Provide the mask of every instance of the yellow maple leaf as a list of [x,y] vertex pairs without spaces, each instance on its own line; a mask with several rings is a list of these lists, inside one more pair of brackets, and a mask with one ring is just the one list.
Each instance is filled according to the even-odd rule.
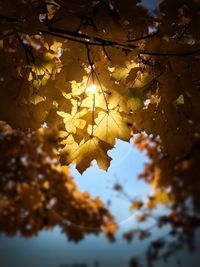
[[65,124],[66,131],[69,133],[76,133],[77,128],[82,129],[85,127],[86,123],[86,121],[80,118],[81,116],[85,114],[85,113],[84,109],[82,112],[78,112],[74,109],[73,109],[71,114],[66,113],[61,111],[58,111],[57,114],[62,117]]
[[[110,145],[114,145],[115,141],[115,137],[128,142],[131,136],[131,131],[127,124],[126,120],[122,117],[118,111],[114,110],[110,110],[109,112],[103,111],[99,112],[98,116],[95,120],[96,125],[93,126],[93,135],[97,137],[103,141],[109,143]],[[92,132],[92,126],[89,126],[88,131],[88,132]]]
[[58,42],[54,40],[53,45],[50,46],[50,49],[56,53],[58,53],[60,48],[62,47],[62,43],[60,42]]
[[72,135],[71,135],[62,143],[66,145],[65,146],[61,153],[63,156],[67,155],[65,159],[63,160],[66,160],[65,164],[74,163],[76,164],[76,166],[80,173],[82,173],[91,165],[91,161],[95,159],[97,162],[98,166],[102,169],[107,170],[110,164],[111,158],[107,155],[107,151],[112,148],[110,145],[100,140],[96,137],[91,138],[85,142],[84,140],[78,145],[75,141]]

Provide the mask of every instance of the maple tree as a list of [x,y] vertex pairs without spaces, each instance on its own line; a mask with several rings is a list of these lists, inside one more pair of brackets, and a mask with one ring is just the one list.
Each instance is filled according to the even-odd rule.
[[[200,4],[198,0],[163,0],[159,5],[155,15],[151,15],[146,7],[136,0],[65,1],[61,0],[32,0],[14,1],[8,0],[0,3],[0,58],[2,63],[0,67],[0,119],[13,127],[7,129],[4,123],[1,127],[1,147],[4,152],[1,156],[1,196],[2,200],[1,215],[1,229],[11,233],[19,228],[25,233],[35,233],[44,226],[53,226],[58,222],[54,215],[49,214],[48,208],[50,198],[59,202],[55,209],[64,219],[73,221],[73,215],[82,214],[81,221],[92,229],[103,225],[106,233],[111,237],[116,230],[113,218],[100,200],[93,200],[85,193],[79,193],[67,170],[70,163],[75,163],[78,170],[83,173],[90,165],[94,158],[101,169],[108,170],[111,158],[106,154],[115,144],[116,138],[127,141],[135,134],[139,134],[135,142],[140,149],[146,150],[152,162],[147,165],[141,177],[154,187],[154,195],[149,198],[147,209],[154,209],[159,204],[172,204],[171,216],[159,219],[164,223],[170,223],[176,227],[183,229],[183,233],[190,235],[197,222],[200,202],[198,174],[200,131],[199,101],[200,97],[199,82],[200,49],[199,38],[199,10]],[[21,198],[27,199],[30,193],[33,197],[28,208],[32,215],[26,218],[20,215]],[[188,198],[192,199],[194,214],[190,215],[186,203]],[[132,208],[139,209],[144,205],[139,201],[132,204]],[[33,217],[41,215],[37,224],[32,225]],[[71,228],[60,224],[70,237]],[[48,142],[49,135],[56,142],[52,145]],[[42,146],[44,150],[41,155],[36,150]],[[27,226],[33,225],[34,230],[23,229]],[[11,226],[14,220],[19,221],[19,225]],[[40,182],[38,169],[44,177]],[[4,214],[8,206],[16,207],[8,211]],[[83,227],[79,236],[81,238],[85,231]],[[62,201],[67,202],[67,208],[63,207]],[[25,160],[28,154],[32,162]],[[163,246],[156,244],[154,250]],[[6,224],[9,216],[11,224]],[[74,188],[74,195],[69,188]],[[95,233],[101,230],[90,230]],[[58,198],[56,191],[61,193]],[[48,218],[48,223],[43,222]]]
[[[104,231],[108,238],[112,241],[114,237],[113,233],[117,228],[113,217],[99,198],[91,199],[90,194],[86,192],[80,192],[74,182],[67,167],[61,167],[58,161],[56,149],[57,142],[55,136],[47,131],[42,130],[35,132],[22,133],[21,131],[14,130],[5,123],[1,123],[0,128],[0,142],[1,154],[0,158],[1,192],[0,198],[1,204],[0,231],[4,231],[9,235],[14,235],[18,230],[25,237],[36,235],[39,230],[44,229],[49,229],[58,224],[67,235],[69,240],[78,241],[83,238],[85,234],[93,233],[97,234]],[[80,222],[77,227],[77,220]]]

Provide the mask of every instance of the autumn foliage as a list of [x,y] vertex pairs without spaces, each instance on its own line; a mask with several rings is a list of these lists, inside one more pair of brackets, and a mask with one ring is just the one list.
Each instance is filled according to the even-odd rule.
[[[169,217],[159,219],[160,225],[170,223],[174,229],[172,236],[190,236],[199,222],[198,216],[200,205],[199,191],[200,187],[198,166],[200,161],[200,118],[199,114],[200,88],[199,71],[200,65],[199,0],[186,1],[162,0],[153,16],[147,8],[136,0],[76,1],[45,0],[41,1],[23,0],[25,1],[8,1],[0,2],[0,87],[0,119],[10,125],[1,124],[1,159],[0,163],[1,183],[1,191],[0,226],[2,231],[13,234],[18,228],[23,234],[36,233],[39,229],[59,224],[69,237],[76,240],[88,232],[99,232],[102,226],[105,232],[112,236],[116,229],[111,215],[99,199],[94,200],[86,193],[79,192],[70,175],[67,166],[72,162],[82,174],[89,167],[94,158],[100,168],[107,170],[112,159],[106,154],[115,144],[117,138],[128,142],[136,133],[135,143],[140,150],[146,151],[151,161],[139,177],[152,185],[155,193],[149,197],[146,208],[150,210],[156,209],[157,205],[167,205],[172,208]],[[74,222],[78,215],[84,227],[75,231],[66,223],[61,222],[60,215],[64,220]],[[158,257],[158,250],[165,246],[154,243],[152,259]],[[144,204],[139,200],[135,203],[131,203],[133,209],[143,209]],[[191,198],[193,213],[186,203]],[[149,217],[143,213],[143,220]],[[56,206],[52,210],[49,205]],[[13,221],[17,222],[13,229]]]
[[18,230],[25,237],[36,235],[41,229],[50,229],[56,225],[60,226],[63,232],[67,234],[68,238],[75,241],[78,241],[83,238],[85,234],[93,233],[97,234],[104,231],[111,240],[114,238],[113,234],[117,227],[115,224],[112,216],[99,198],[92,199],[88,193],[79,191],[72,178],[67,167],[61,167],[58,162],[56,148],[56,139],[53,135],[41,130],[36,132],[23,133],[13,129],[4,123],[0,124],[0,147],[1,151],[0,162],[0,169],[1,181],[0,185],[1,193],[0,197],[1,203],[0,210],[1,214],[0,221],[0,229],[10,235],[14,235]]

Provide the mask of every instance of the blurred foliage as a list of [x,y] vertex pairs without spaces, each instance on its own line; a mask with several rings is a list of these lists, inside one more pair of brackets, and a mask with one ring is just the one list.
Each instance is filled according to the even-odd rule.
[[14,130],[5,123],[0,123],[0,147],[1,151],[0,160],[0,231],[4,231],[9,235],[14,235],[19,231],[23,237],[27,237],[37,235],[40,230],[53,228],[54,226],[59,225],[63,232],[68,236],[69,240],[78,241],[82,239],[85,234],[98,234],[103,231],[111,241],[114,240],[114,233],[117,229],[112,216],[99,198],[92,199],[88,192],[80,192],[75,184],[67,166],[61,167],[58,160],[58,154],[56,150],[57,143],[56,134],[48,131],[42,130],[35,132],[22,132],[18,130]]
[[[199,70],[200,66],[199,45],[200,4],[198,0],[184,0],[180,1],[164,0],[158,5],[155,16],[149,14],[148,9],[136,0],[75,1],[49,0],[36,1],[28,0],[9,1],[0,2],[0,119],[11,125],[10,130],[6,130],[8,126],[2,124],[1,137],[2,152],[1,157],[1,193],[2,197],[1,220],[1,229],[12,233],[19,228],[24,233],[32,231],[26,229],[27,224],[35,233],[44,225],[54,226],[55,216],[51,215],[48,206],[52,197],[60,200],[53,205],[66,220],[74,221],[74,217],[81,216],[80,220],[84,226],[105,226],[107,235],[112,236],[116,229],[113,219],[100,200],[91,200],[87,194],[79,192],[69,174],[64,173],[67,167],[59,166],[74,163],[81,174],[90,166],[92,160],[96,159],[99,167],[106,170],[109,166],[111,158],[106,154],[115,144],[116,138],[127,141],[135,134],[139,135],[134,140],[139,149],[146,152],[151,160],[140,177],[152,185],[153,193],[145,204],[140,199],[131,203],[131,209],[140,211],[139,222],[147,220],[151,212],[161,205],[171,207],[171,213],[157,220],[157,226],[170,224],[172,228],[171,235],[176,237],[177,243],[171,244],[171,250],[159,240],[153,241],[147,253],[147,259],[150,265],[159,255],[158,251],[166,249],[164,255],[169,255],[179,248],[181,243],[186,243],[193,249],[192,235],[199,224],[199,176],[198,172],[200,139],[200,118],[199,114],[200,88]],[[20,204],[30,202],[28,209],[32,209],[32,216],[19,215]],[[62,227],[72,239],[76,239],[76,233],[80,230],[78,240],[87,231],[79,229],[70,234],[69,226],[65,227],[60,223]],[[149,233],[136,231],[142,239],[149,237]],[[33,157],[32,167],[26,168],[27,158]],[[134,231],[124,235],[129,242],[135,233]],[[50,135],[56,143],[46,147]],[[76,196],[66,186],[70,184],[75,188]],[[34,152],[42,146],[44,150],[41,155]],[[45,162],[49,158],[56,159],[56,163]],[[45,179],[40,181],[39,175],[41,169]],[[118,191],[123,191],[123,185],[116,186]],[[38,218],[37,223],[33,224],[34,215]],[[134,258],[131,266],[138,266]],[[10,211],[3,215],[5,207]],[[106,228],[108,221],[112,221],[111,225]],[[21,201],[25,194],[27,201]],[[68,207],[62,205],[68,201]],[[46,224],[46,217],[51,223]],[[20,129],[16,131],[11,128]],[[40,156],[42,160],[38,162]]]

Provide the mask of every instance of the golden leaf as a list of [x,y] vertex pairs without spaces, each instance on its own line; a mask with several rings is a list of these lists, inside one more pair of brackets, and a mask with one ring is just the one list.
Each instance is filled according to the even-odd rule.
[[[127,124],[126,120],[122,117],[118,111],[114,110],[110,110],[109,112],[103,111],[99,112],[98,116],[95,120],[96,125],[94,125],[93,135],[106,142],[113,146],[115,142],[115,139],[118,138],[125,141],[129,141],[129,140],[131,136],[131,131]],[[89,127],[88,131],[91,132],[92,126],[89,126]]]
[[76,133],[77,128],[82,129],[85,127],[86,123],[86,121],[80,118],[81,116],[85,114],[86,111],[84,110],[81,111],[83,112],[77,112],[76,109],[73,109],[71,114],[66,113],[61,111],[58,111],[57,114],[62,117],[65,124],[66,131],[69,133]]
[[110,145],[100,140],[96,137],[91,137],[88,141],[84,142],[84,139],[81,144],[78,145],[74,140],[74,139],[71,135],[62,143],[66,145],[65,146],[65,147],[62,151],[62,155],[67,155],[67,164],[70,163],[75,163],[77,168],[78,169],[80,173],[82,173],[91,165],[91,161],[95,159],[96,159],[98,166],[102,169],[107,170],[110,164],[111,158],[105,154],[107,151],[112,148]]

